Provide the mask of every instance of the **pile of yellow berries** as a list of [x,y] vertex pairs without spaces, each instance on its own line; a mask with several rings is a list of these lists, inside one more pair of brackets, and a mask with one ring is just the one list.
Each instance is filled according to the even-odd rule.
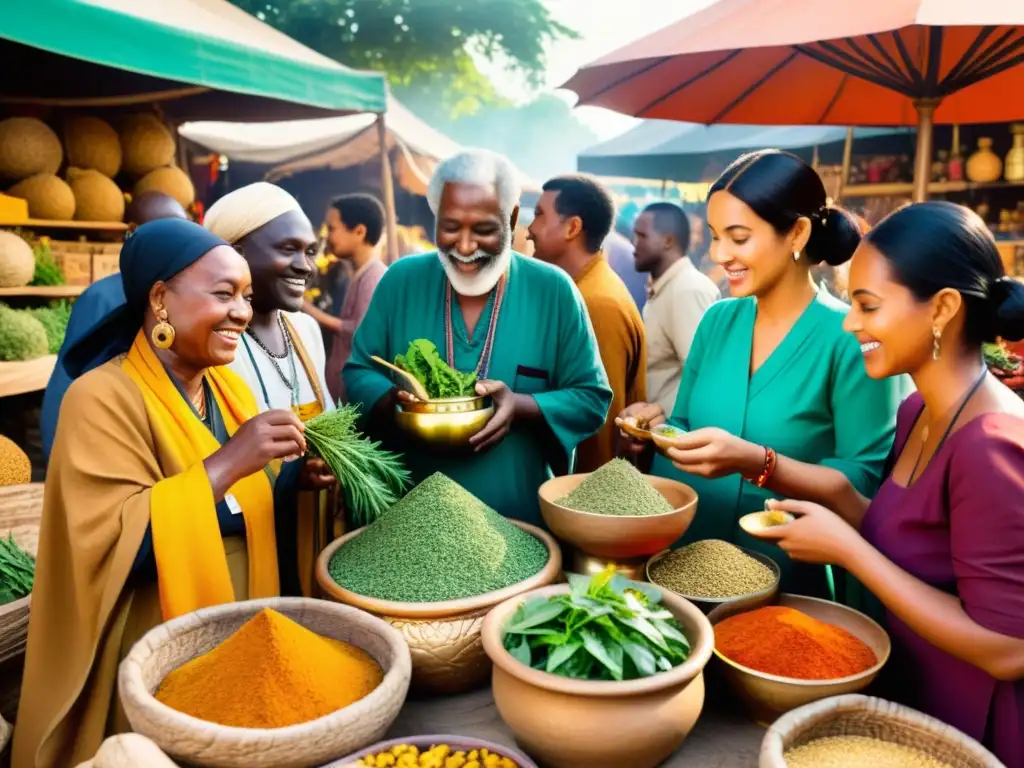
[[487,749],[480,749],[453,751],[449,745],[432,745],[430,749],[422,752],[415,746],[403,744],[394,747],[387,751],[361,758],[356,765],[377,768],[519,768],[518,764],[509,758],[491,752]]

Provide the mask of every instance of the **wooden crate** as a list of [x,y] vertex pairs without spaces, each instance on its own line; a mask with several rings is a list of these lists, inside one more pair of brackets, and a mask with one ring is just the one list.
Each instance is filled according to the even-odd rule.
[[119,272],[120,245],[116,245],[117,250],[113,251],[111,246],[104,246],[105,251],[95,252],[92,257],[92,281],[95,282],[105,277]]
[[63,272],[67,285],[86,286],[92,282],[92,244],[87,242],[67,241],[51,241],[50,246],[54,259]]

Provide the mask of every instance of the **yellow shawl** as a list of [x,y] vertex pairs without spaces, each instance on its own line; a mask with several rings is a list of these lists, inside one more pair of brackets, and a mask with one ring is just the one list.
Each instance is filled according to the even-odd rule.
[[[63,768],[93,757],[106,733],[115,692],[118,655],[135,591],[125,585],[150,521],[159,577],[160,600],[165,618],[234,599],[211,490],[201,462],[219,446],[173,385],[145,339],[140,334],[126,358],[109,362],[75,381],[65,396],[48,470],[22,693],[14,741],[13,768]],[[243,509],[248,537],[250,597],[272,596],[278,593],[271,482],[262,471],[229,489]],[[256,408],[254,398],[241,381],[227,369],[212,369],[206,374],[231,435]]]

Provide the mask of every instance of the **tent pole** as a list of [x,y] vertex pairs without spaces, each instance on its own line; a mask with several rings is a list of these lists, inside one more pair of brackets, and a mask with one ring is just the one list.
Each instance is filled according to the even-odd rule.
[[845,142],[844,146],[837,203],[841,201],[849,182],[850,173],[852,165],[852,153],[854,134],[854,127],[850,125],[847,129]]
[[399,253],[393,177],[391,167],[387,143],[387,131],[384,113],[380,113],[376,121],[380,152],[381,187],[386,216],[387,263],[391,264],[398,260]]
[[940,100],[936,99],[921,99],[913,102],[918,114],[917,144],[914,168],[913,202],[926,202],[928,195],[928,186],[931,178],[934,114]]

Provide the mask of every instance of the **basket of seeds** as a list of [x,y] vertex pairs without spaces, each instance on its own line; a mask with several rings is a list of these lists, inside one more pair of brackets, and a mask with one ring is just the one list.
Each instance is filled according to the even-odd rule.
[[317,582],[327,598],[363,609],[386,620],[403,633],[413,655],[412,691],[421,694],[451,694],[479,688],[488,681],[492,665],[483,650],[480,635],[484,617],[493,606],[519,594],[554,582],[562,570],[561,553],[553,537],[535,526],[506,519],[442,473],[432,474],[370,525],[347,534],[326,547],[317,559]]
[[674,550],[664,550],[653,556],[646,565],[647,580],[688,599],[707,613],[725,603],[736,609],[746,611],[771,603],[779,590],[781,573],[778,565],[769,556],[720,540],[701,540]]

